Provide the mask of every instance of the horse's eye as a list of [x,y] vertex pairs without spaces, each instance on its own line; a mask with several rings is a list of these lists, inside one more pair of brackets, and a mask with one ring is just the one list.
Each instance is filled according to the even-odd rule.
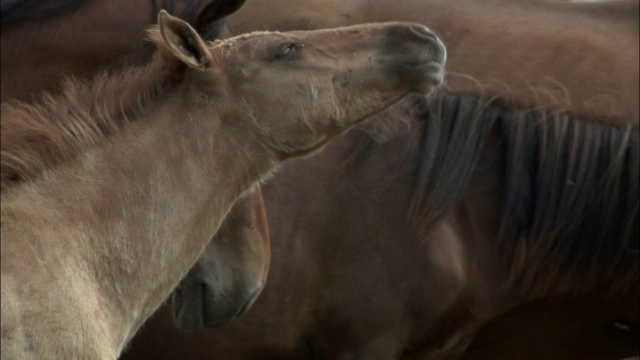
[[281,46],[276,56],[276,59],[282,59],[290,57],[303,47],[302,43],[296,42],[289,42],[291,43],[286,43]]

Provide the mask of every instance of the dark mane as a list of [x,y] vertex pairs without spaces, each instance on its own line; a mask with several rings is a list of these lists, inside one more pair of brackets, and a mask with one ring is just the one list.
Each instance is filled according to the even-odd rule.
[[521,256],[527,261],[512,261],[510,275],[525,291],[538,294],[547,292],[551,288],[564,288],[570,291],[584,290],[596,285],[610,286],[609,291],[627,290],[638,287],[639,212],[639,132],[637,126],[611,126],[590,122],[581,121],[563,113],[547,113],[541,110],[527,112],[503,109],[500,125],[504,140],[505,179],[503,213],[503,249],[505,258],[514,260]]
[[53,96],[48,94],[43,95],[41,101],[31,104],[15,101],[3,103],[1,111],[0,174],[1,185],[3,190],[16,183],[34,178],[47,169],[74,158],[83,150],[98,144],[115,132],[136,119],[167,90],[173,80],[162,58],[157,54],[152,62],[146,66],[132,68],[111,74],[105,73],[99,75],[91,82],[78,81],[71,79],[67,80],[60,95]]
[[[467,191],[474,191],[474,185],[470,181],[474,173],[492,168],[500,169],[504,183],[496,185],[502,188],[502,216],[501,235],[496,237],[496,246],[504,260],[503,268],[509,273],[510,283],[530,296],[542,295],[551,291],[579,291],[603,285],[612,291],[638,287],[639,205],[639,132],[636,126],[610,126],[576,119],[565,113],[516,109],[497,100],[483,100],[470,96],[445,94],[434,98],[414,116],[418,121],[414,134],[420,139],[412,143],[414,157],[406,160],[412,163],[414,184],[409,216],[420,236],[426,235],[432,225],[450,211]],[[375,142],[366,136],[354,148],[354,157],[361,159]],[[482,158],[483,152],[491,156]]]

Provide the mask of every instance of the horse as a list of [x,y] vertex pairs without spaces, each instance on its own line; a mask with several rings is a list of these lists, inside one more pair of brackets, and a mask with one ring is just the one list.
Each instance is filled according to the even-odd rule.
[[393,22],[316,31],[280,33],[258,32],[207,45],[189,24],[161,10],[157,27],[149,32],[157,50],[150,64],[96,77],[91,83],[68,81],[61,95],[45,95],[39,103],[2,103],[2,137],[11,141],[3,153],[2,166],[14,167],[24,181],[2,190],[2,252],[1,256],[2,354],[11,358],[115,358],[147,318],[156,310],[197,258],[236,199],[262,179],[273,174],[284,161],[318,152],[332,139],[412,92],[428,95],[444,80],[445,46],[431,30],[417,23]]
[[[399,133],[353,130],[313,157],[288,163],[263,188],[272,240],[272,262],[268,285],[250,313],[232,326],[184,334],[171,329],[171,313],[164,308],[137,337],[123,359],[216,358],[233,359],[618,359],[638,353],[638,81],[638,2],[579,4],[539,1],[466,3],[420,2],[422,7],[410,7],[411,1],[391,4],[372,0],[357,11],[332,14],[308,12],[309,7],[277,6],[287,1],[250,3],[229,19],[231,30],[285,30],[347,25],[357,21],[419,20],[437,31],[448,45],[448,93],[437,97],[426,110],[411,101],[380,117],[377,130],[386,128],[385,118],[404,117],[407,127],[390,126]],[[338,10],[343,3],[311,1],[313,11]],[[476,82],[475,87],[461,83],[466,78]]]
[[[140,65],[151,58],[151,49],[144,40],[145,27],[153,24],[159,10],[163,7],[191,23],[208,40],[228,36],[228,31],[213,14],[231,13],[241,6],[244,1],[204,1],[154,3],[153,16],[145,17],[152,2],[142,2],[119,4],[112,2],[100,2],[84,7],[85,0],[66,3],[59,2],[38,10],[38,6],[48,5],[27,2],[2,2],[2,96],[4,100],[33,98],[43,91],[55,92],[61,85],[61,77],[72,76],[89,79],[105,68],[110,69],[125,65]],[[246,312],[263,287],[268,273],[270,251],[266,216],[260,188],[256,184],[255,191],[245,194],[229,212],[229,223],[224,223],[199,261],[207,266],[196,265],[199,273],[191,275],[200,279],[198,290],[208,294],[208,301],[198,307],[192,300],[176,295],[176,325],[188,330],[202,325],[220,326],[237,318]],[[47,49],[56,50],[47,53],[46,71],[35,71],[31,61],[42,63],[37,50],[45,42]],[[4,166],[0,171],[0,180],[3,188],[7,182],[20,182],[19,175]],[[101,34],[100,48],[96,47],[90,38],[97,33]],[[83,31],[88,19],[93,26],[91,33]],[[192,313],[203,310],[204,317],[197,317]],[[69,13],[62,21],[53,16]],[[42,36],[53,32],[61,36]],[[236,245],[230,249],[228,245],[229,240]],[[32,21],[33,17],[44,18],[38,21]],[[124,28],[116,24],[128,24]],[[129,11],[114,11],[125,8]]]
[[[463,19],[465,24],[473,24],[478,14],[490,16],[496,24],[482,24],[483,33],[470,33],[460,40],[458,54],[451,66],[454,70],[460,68],[464,76],[450,76],[447,82],[451,91],[487,96],[495,96],[525,108],[542,106],[551,109],[570,109],[576,116],[593,118],[608,122],[638,118],[638,84],[633,76],[629,77],[623,71],[615,72],[612,76],[588,77],[583,76],[584,69],[599,69],[605,61],[614,63],[613,67],[637,68],[637,52],[617,53],[615,47],[633,48],[635,39],[627,38],[614,42],[608,41],[622,31],[635,31],[637,21],[632,2],[615,2],[608,4],[570,4],[522,1],[520,5],[501,1],[486,1],[479,6],[475,3],[466,4],[464,9],[473,9],[472,17],[465,11],[456,14],[456,19]],[[256,30],[290,30],[349,25],[360,22],[393,20],[428,21],[433,26],[447,30],[449,26],[441,17],[430,19],[418,10],[423,2],[406,1],[401,4],[362,0],[348,2],[328,1],[310,1],[301,6],[296,6],[296,2],[285,0],[274,3],[267,1],[253,3],[230,18],[233,33],[241,33]],[[539,66],[528,58],[528,51],[521,46],[539,47],[550,35],[548,25],[554,26],[554,36],[561,34],[562,40],[557,42],[567,60],[543,69],[545,76],[535,77]],[[507,66],[495,66],[495,61],[506,61],[491,58],[492,64],[485,64],[481,59],[467,60],[487,46],[480,36],[504,37],[497,52],[509,47],[511,56],[507,61],[517,62],[530,68],[514,76],[499,73]],[[536,21],[527,32],[509,33],[513,38],[505,38],[505,30],[520,26],[513,20],[522,3],[532,8],[529,12],[530,21]],[[573,40],[582,36],[579,32],[565,29],[563,23],[566,16],[588,24],[599,32],[587,42]],[[450,11],[449,6],[433,0],[434,13]],[[571,59],[588,51],[591,55],[585,56],[580,67],[575,67]],[[617,54],[613,59],[603,59],[592,54]],[[183,293],[195,302],[203,298],[197,294]],[[595,83],[585,86],[585,78]],[[621,23],[616,20],[622,17],[627,20]],[[459,67],[457,59],[465,59]],[[606,19],[607,26],[603,26],[602,19]],[[619,91],[621,87],[630,91]]]

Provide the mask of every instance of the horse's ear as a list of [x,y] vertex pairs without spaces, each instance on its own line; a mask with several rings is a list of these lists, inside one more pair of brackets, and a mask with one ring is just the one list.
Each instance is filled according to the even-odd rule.
[[216,27],[217,23],[240,8],[244,4],[246,0],[214,0],[206,5],[200,12],[195,21],[195,28],[202,34],[207,34]]
[[189,24],[182,20],[169,14],[166,10],[161,10],[158,17],[158,22],[161,35],[170,51],[182,62],[195,69],[204,70],[211,66],[213,62],[212,56],[204,42],[194,29]]

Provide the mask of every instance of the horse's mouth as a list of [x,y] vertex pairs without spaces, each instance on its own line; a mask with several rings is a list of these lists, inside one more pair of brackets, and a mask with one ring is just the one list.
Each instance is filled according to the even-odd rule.
[[447,61],[447,50],[443,43],[434,34],[434,46],[428,51],[421,51],[418,58],[405,64],[405,69],[412,71],[424,72],[427,76],[426,80],[432,85],[439,85],[444,81],[445,71],[445,65]]
[[423,69],[428,73],[428,78],[433,80],[435,83],[439,84],[444,81],[445,71],[444,63],[436,61],[429,61],[422,65]]
[[416,91],[426,94],[433,92],[433,90],[444,82],[445,74],[445,70],[444,63],[440,61],[428,60],[430,61],[416,61],[405,64],[405,70],[420,77],[423,81],[418,83]]

